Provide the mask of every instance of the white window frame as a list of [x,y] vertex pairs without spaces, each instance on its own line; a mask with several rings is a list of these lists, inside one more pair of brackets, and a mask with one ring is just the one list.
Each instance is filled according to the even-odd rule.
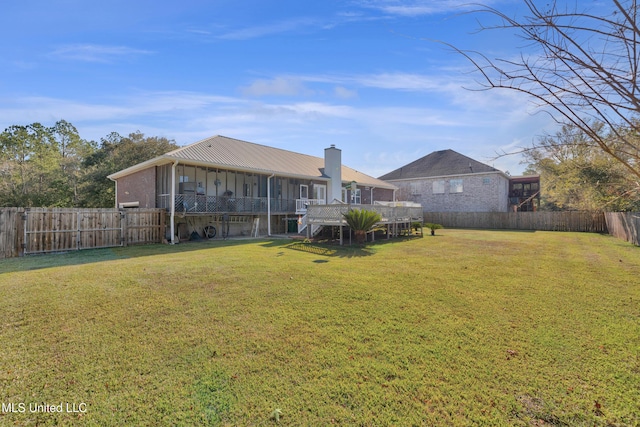
[[305,200],[307,200],[309,197],[309,190],[308,185],[302,184],[300,186],[300,199]]
[[438,181],[433,181],[432,186],[432,190],[433,194],[444,194],[445,192],[445,181],[443,180],[436,180]]
[[453,194],[454,193],[463,193],[463,180],[461,179],[453,179],[449,180],[449,182],[450,187],[449,192]]
[[351,190],[351,203],[357,205],[361,204],[361,189],[358,188],[354,190]]
[[314,184],[313,189],[314,199],[319,200],[326,202],[327,192],[327,186],[325,185],[318,184]]

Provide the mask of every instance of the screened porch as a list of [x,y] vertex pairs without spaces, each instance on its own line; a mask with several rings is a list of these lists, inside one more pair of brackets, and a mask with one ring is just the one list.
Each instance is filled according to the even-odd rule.
[[[322,204],[326,203],[326,183],[298,178],[286,177],[190,165],[179,164],[175,168],[174,204],[176,213],[183,214],[233,213],[254,214],[271,212],[275,214],[282,213],[304,213],[309,205]],[[157,166],[156,181],[156,207],[171,210],[172,198],[171,190],[172,176],[172,164]]]

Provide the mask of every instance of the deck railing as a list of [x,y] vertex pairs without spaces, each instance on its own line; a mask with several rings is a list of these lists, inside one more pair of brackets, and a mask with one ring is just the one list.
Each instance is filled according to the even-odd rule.
[[307,210],[308,206],[313,205],[325,205],[326,201],[322,199],[296,199],[296,213],[299,214],[303,214],[307,212]]
[[413,204],[409,206],[387,206],[378,204],[370,205],[358,205],[332,204],[330,205],[312,205],[308,207],[307,214],[307,220],[308,224],[340,225],[346,224],[343,218],[343,214],[347,213],[350,209],[365,209],[380,214],[382,218],[380,223],[394,223],[401,222],[422,221],[423,212],[421,206]]
[[[177,194],[175,197],[175,209],[176,213],[196,214],[201,213],[224,213],[228,212],[245,213],[267,213],[267,203],[268,199],[265,197],[243,197],[211,196],[188,194]],[[294,212],[297,202],[293,199],[285,199],[271,198],[270,210],[274,213],[286,212],[290,213]],[[162,194],[157,197],[157,207],[169,210],[171,206],[171,196],[168,194]]]

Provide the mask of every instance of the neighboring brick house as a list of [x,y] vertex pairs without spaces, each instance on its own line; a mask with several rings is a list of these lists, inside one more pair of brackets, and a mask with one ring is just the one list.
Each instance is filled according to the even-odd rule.
[[378,178],[399,187],[396,198],[403,200],[413,201],[421,204],[425,212],[507,212],[509,208],[509,185],[510,177],[503,172],[449,149],[432,153],[384,175]]

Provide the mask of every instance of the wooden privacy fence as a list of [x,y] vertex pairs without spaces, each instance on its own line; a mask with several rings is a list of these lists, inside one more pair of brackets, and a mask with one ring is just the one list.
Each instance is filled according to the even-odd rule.
[[23,224],[22,217],[24,213],[24,208],[0,208],[0,258],[6,258],[19,256],[23,240]]
[[160,209],[80,209],[58,208],[0,208],[0,258],[13,257],[29,254],[121,246],[162,242],[164,235],[164,228],[165,211]]
[[636,245],[640,245],[640,212],[613,212],[609,213],[604,213],[609,234],[621,239],[625,240]]
[[603,213],[574,211],[560,212],[538,212],[425,212],[424,217],[424,222],[437,223],[450,228],[502,229],[523,230],[558,231],[593,232],[607,232],[607,225]]

